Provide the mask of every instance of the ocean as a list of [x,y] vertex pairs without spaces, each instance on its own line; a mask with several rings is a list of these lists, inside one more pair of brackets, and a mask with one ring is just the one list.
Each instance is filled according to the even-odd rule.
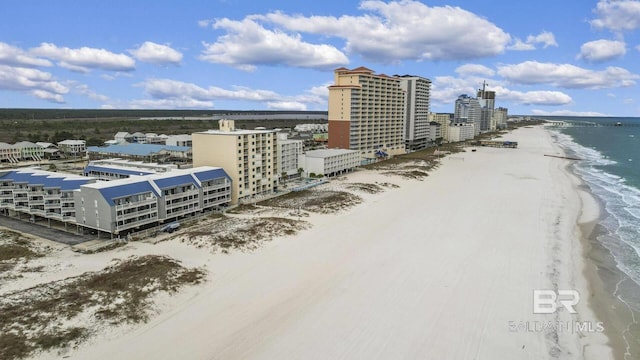
[[[562,117],[551,119],[565,121],[570,125],[557,128],[556,139],[568,156],[576,157],[584,160],[573,162],[572,171],[580,177],[599,201],[603,211],[600,218],[595,240],[609,252],[620,275],[607,279],[617,283],[607,285],[614,298],[625,304],[632,315],[628,320],[627,327],[637,328],[640,320],[636,317],[640,312],[640,118],[592,118]],[[638,341],[637,334],[627,332],[623,335],[628,346]],[[623,126],[610,126],[619,122]]]

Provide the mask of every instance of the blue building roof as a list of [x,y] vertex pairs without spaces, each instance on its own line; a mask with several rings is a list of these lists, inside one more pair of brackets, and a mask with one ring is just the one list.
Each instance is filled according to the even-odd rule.
[[200,187],[196,182],[193,177],[189,174],[183,174],[185,175],[171,176],[161,178],[157,178],[152,180],[160,189],[172,188],[177,186],[194,184],[196,187]]
[[87,175],[93,171],[124,175],[147,175],[152,174],[155,172],[137,170],[133,170],[111,167],[104,167],[92,165],[87,165],[83,171],[83,174]]
[[147,156],[156,154],[163,150],[177,152],[187,152],[191,150],[191,147],[183,146],[172,146],[157,144],[139,144],[133,143],[131,144],[125,144],[111,145],[104,147],[93,146],[86,148],[88,152],[100,153],[121,154],[136,156]]
[[225,177],[231,180],[228,174],[221,168],[216,169],[207,170],[199,171],[194,171],[193,175],[197,177],[201,182],[216,179],[221,177]]
[[15,171],[11,171],[0,176],[0,179],[5,180],[9,180],[13,182],[24,183],[31,185],[41,185],[45,188],[58,188],[61,190],[72,190],[79,189],[81,185],[94,181],[90,178],[82,179],[77,176],[66,177],[63,175],[56,173],[49,173],[38,171],[31,172],[23,170],[17,170]]
[[160,196],[154,188],[149,182],[150,181],[144,180],[146,181],[130,182],[124,183],[119,185],[104,187],[99,188],[98,190],[104,198],[111,206],[115,205],[113,199],[122,197],[135,195],[143,193],[151,192],[157,196]]

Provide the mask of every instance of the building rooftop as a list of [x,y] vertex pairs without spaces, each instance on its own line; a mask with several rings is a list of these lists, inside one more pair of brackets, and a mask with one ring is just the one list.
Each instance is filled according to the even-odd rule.
[[312,150],[305,152],[305,156],[309,157],[313,157],[324,158],[339,155],[357,153],[359,152],[357,150],[341,149],[323,149],[321,150]]
[[191,147],[181,146],[172,146],[157,144],[137,144],[118,144],[101,147],[94,146],[86,148],[88,152],[119,154],[123,154],[139,156],[146,156],[156,154],[163,150],[177,152],[187,152],[191,150]]
[[46,171],[34,168],[22,168],[24,169],[13,170],[6,172],[0,172],[0,180],[4,181],[9,180],[14,182],[25,183],[32,185],[41,185],[45,188],[59,188],[62,190],[72,190],[79,189],[81,185],[93,182],[95,179],[83,176]]
[[197,132],[196,134],[200,134],[223,135],[228,135],[232,136],[243,135],[262,134],[267,133],[274,133],[278,130],[273,129],[271,130],[248,130],[236,129],[232,131],[210,130],[209,130],[201,132]]

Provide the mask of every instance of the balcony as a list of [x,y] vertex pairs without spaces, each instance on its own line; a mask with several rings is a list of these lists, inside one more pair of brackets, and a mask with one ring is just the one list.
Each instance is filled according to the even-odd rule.
[[148,215],[150,215],[150,218],[154,219],[158,219],[157,208],[149,208],[151,209],[146,209],[141,211],[128,213],[126,214],[116,215],[116,220],[121,220],[123,221],[128,219],[137,218],[141,216]]
[[165,195],[164,198],[167,201],[179,198],[182,198],[192,196],[196,196],[196,198],[199,194],[199,190],[195,189],[194,190],[190,190],[173,194]]
[[118,205],[115,206],[116,212],[120,211],[141,206],[150,205],[156,203],[156,198],[154,197],[150,197],[148,198],[144,198],[146,199],[140,201],[130,202],[124,204]]

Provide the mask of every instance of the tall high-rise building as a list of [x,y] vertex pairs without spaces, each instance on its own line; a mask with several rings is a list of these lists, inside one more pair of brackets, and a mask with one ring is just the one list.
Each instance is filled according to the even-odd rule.
[[469,96],[465,94],[459,96],[455,103],[454,119],[453,122],[456,123],[468,123],[474,125],[474,135],[478,135],[480,133],[480,129],[482,116],[482,108],[478,99]]
[[214,166],[223,168],[231,179],[231,203],[235,204],[244,199],[257,195],[269,194],[277,189],[280,175],[276,130],[236,130],[234,124],[234,120],[219,120],[219,130],[210,130],[192,134],[193,167]]
[[378,151],[393,155],[405,153],[404,135],[404,121],[405,99],[404,92],[401,87],[399,78],[375,73],[370,69],[362,67],[351,70],[342,67],[334,71],[334,85],[329,86],[328,116],[329,130],[328,147],[345,149],[358,150],[362,158],[375,158]]
[[493,114],[495,105],[495,91],[486,91],[486,83],[483,83],[483,88],[478,90],[477,97],[481,107],[481,114],[480,131],[483,132],[492,130],[496,130],[491,128],[491,122],[493,118]]
[[414,151],[426,148],[429,142],[430,136],[429,114],[430,110],[430,94],[431,80],[418,76],[405,75],[399,76],[400,84],[405,93],[405,113],[404,130],[405,146],[408,151]]
[[496,128],[501,129],[506,128],[507,124],[508,114],[508,109],[503,107],[499,107],[494,110],[494,118],[496,126]]

